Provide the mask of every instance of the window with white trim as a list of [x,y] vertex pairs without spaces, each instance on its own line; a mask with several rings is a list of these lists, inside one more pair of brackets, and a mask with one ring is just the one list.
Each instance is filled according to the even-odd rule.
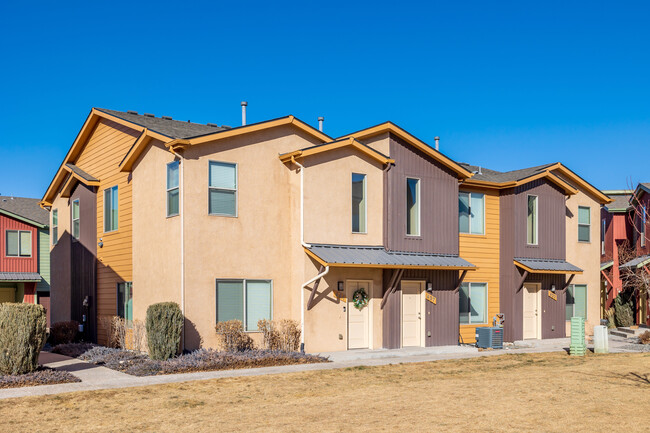
[[459,192],[459,229],[460,233],[475,234],[485,235],[485,197],[483,193],[467,192]]
[[117,316],[123,318],[127,320],[133,320],[133,297],[132,282],[123,282],[117,284]]
[[245,331],[258,331],[258,321],[263,319],[272,320],[273,316],[273,292],[271,280],[219,279],[216,282],[216,310],[217,314],[216,323],[232,320],[240,320],[243,324]]
[[79,239],[80,235],[80,202],[78,198],[72,202],[72,235],[73,239]]
[[420,234],[420,180],[415,178],[406,178],[406,235],[419,236]]
[[179,179],[179,173],[180,165],[179,161],[175,161],[167,164],[167,175],[166,179],[167,197],[167,217],[179,215],[179,200],[180,196]]
[[460,324],[487,324],[487,283],[466,283],[461,284],[459,292],[459,302]]
[[538,245],[538,197],[533,195],[527,195],[527,245]]
[[237,165],[230,163],[211,161],[209,163],[209,215],[215,215],[228,216],[237,217]]
[[6,248],[5,253],[6,257],[32,257],[32,235],[30,231],[14,230],[7,230],[5,233],[5,238]]
[[566,291],[566,320],[569,321],[573,317],[581,317],[586,320],[587,318],[587,285],[579,285],[570,285]]
[[605,255],[605,247],[606,227],[606,220],[604,219],[602,220],[601,233],[601,255]]
[[118,186],[114,186],[104,190],[104,232],[110,232],[118,230]]
[[588,207],[578,206],[578,242],[590,242],[590,208]]
[[366,192],[366,174],[352,173],[352,233],[366,233],[367,214],[366,209],[367,209]]
[[52,220],[51,233],[52,245],[56,245],[58,241],[58,209],[53,209],[52,212]]

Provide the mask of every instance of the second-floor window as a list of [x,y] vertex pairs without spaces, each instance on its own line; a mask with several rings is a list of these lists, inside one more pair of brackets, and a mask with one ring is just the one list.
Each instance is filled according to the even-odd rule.
[[645,247],[646,243],[646,234],[647,212],[647,208],[645,204],[642,206],[641,227],[640,233],[641,237],[640,242],[641,247]]
[[110,232],[118,230],[118,186],[114,186],[104,190],[104,232]]
[[32,240],[30,231],[8,230],[7,229],[5,238],[6,240],[6,257],[31,257],[32,253]]
[[352,233],[366,233],[366,209],[367,205],[366,200],[366,175],[364,174],[352,173]]
[[209,215],[237,216],[237,165],[230,163],[210,161],[209,166]]
[[52,245],[56,245],[58,241],[58,211],[59,210],[56,209],[52,210],[52,226],[51,231]]
[[484,194],[479,193],[459,192],[459,230],[462,233],[477,234],[485,234],[485,199]]
[[606,226],[606,222],[603,218],[602,222],[601,233],[601,255],[605,255],[605,246]]
[[72,237],[75,239],[79,239],[80,235],[80,202],[78,198],[72,202]]
[[167,164],[167,179],[166,183],[167,191],[167,217],[175,216],[179,214],[179,161],[174,161],[174,162]]
[[578,209],[578,242],[590,242],[590,208],[579,206]]
[[527,198],[527,245],[538,245],[538,196],[529,195]]
[[406,235],[416,236],[420,236],[420,180],[413,178],[406,178]]

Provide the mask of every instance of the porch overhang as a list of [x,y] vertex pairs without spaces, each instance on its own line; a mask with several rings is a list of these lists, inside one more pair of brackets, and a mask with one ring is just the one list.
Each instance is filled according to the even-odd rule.
[[564,260],[554,259],[544,259],[522,258],[515,258],[514,263],[516,266],[529,273],[546,274],[582,274],[583,270],[572,264]]
[[0,282],[5,283],[11,283],[34,282],[41,282],[42,278],[39,273],[29,272],[0,272]]
[[600,271],[604,271],[608,269],[613,266],[613,261],[608,261],[600,264]]
[[329,244],[311,244],[310,248],[305,247],[305,252],[323,266],[357,268],[406,269],[457,270],[477,270],[476,266],[456,255],[388,251],[382,246],[335,245]]
[[637,257],[625,263],[618,268],[623,269],[629,269],[627,268],[638,269],[642,268],[645,266],[650,263],[650,255],[646,255],[638,257]]

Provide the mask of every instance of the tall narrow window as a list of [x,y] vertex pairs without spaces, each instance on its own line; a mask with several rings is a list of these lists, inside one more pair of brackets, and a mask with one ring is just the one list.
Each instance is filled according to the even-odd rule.
[[210,161],[209,166],[209,214],[214,215],[237,216],[237,168],[236,164]]
[[605,246],[606,226],[606,220],[604,219],[602,220],[601,235],[601,255],[605,255]]
[[573,317],[580,317],[587,319],[587,285],[570,285],[566,292],[566,311],[565,318],[568,322]]
[[5,240],[6,246],[5,255],[8,257],[31,257],[32,253],[32,242],[31,231],[6,230],[5,235]]
[[645,204],[644,204],[642,208],[641,227],[641,247],[645,247],[646,243],[646,235],[647,213],[647,208]]
[[53,209],[52,212],[52,226],[51,231],[52,245],[56,245],[58,241],[58,209]]
[[258,321],[264,319],[272,320],[272,282],[269,280],[216,280],[216,309],[217,313],[216,322],[222,322],[232,320],[238,320],[242,322],[246,331],[258,331]]
[[487,283],[462,283],[459,293],[459,318],[461,324],[483,324],[487,323]]
[[530,245],[537,245],[538,241],[538,197],[530,195],[527,198],[527,243]]
[[366,175],[362,174],[352,173],[352,232],[357,233],[366,233],[366,186]]
[[117,288],[117,315],[127,320],[133,320],[133,297],[132,282],[125,282],[123,283],[118,283]]
[[459,230],[461,233],[480,234],[485,234],[485,199],[484,194],[477,193],[459,192]]
[[406,187],[406,213],[407,235],[420,236],[420,179],[407,178]]
[[578,209],[578,242],[590,242],[590,208],[579,206]]
[[118,230],[118,186],[114,186],[104,190],[104,232],[110,232]]
[[167,164],[167,217],[178,215],[179,213],[179,161],[174,161],[174,162]]
[[75,199],[72,204],[72,237],[75,239],[79,239],[80,235],[80,203],[79,199]]

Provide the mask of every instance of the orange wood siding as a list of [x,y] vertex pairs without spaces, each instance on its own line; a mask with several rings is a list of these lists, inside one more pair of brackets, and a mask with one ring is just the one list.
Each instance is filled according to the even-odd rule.
[[479,270],[468,272],[464,282],[488,283],[488,307],[487,324],[479,325],[460,325],[460,333],[464,343],[475,343],[475,330],[477,326],[492,326],[492,320],[495,315],[500,312],[499,295],[499,250],[500,240],[499,197],[498,192],[464,187],[460,184],[459,191],[464,192],[476,192],[485,194],[485,235],[460,234],[459,245],[460,256],[477,266]]
[[[103,248],[97,248],[97,306],[98,328],[97,336],[100,343],[106,343],[107,330],[102,327],[101,316],[116,316],[117,301],[116,296],[117,282],[132,282],[132,202],[130,174],[120,172],[118,166],[138,136],[137,132],[109,120],[101,120],[96,126],[87,144],[75,162],[78,167],[100,180],[97,195],[97,242],[103,241]],[[104,234],[104,189],[118,185],[118,230]]]

